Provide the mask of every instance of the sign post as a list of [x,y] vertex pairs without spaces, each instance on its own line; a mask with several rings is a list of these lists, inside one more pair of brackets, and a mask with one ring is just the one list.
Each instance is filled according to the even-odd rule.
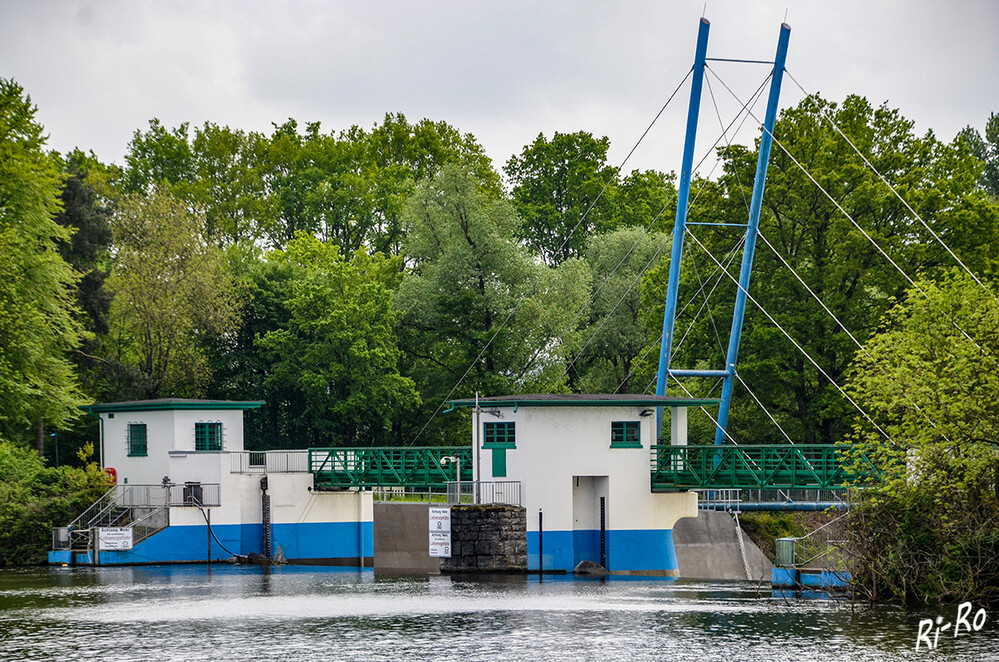
[[451,507],[433,507],[429,507],[429,557],[451,558]]

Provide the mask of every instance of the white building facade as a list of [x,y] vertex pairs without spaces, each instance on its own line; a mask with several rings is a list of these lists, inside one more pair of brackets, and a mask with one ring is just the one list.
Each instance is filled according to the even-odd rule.
[[697,517],[697,494],[692,492],[652,492],[651,469],[657,442],[657,408],[663,408],[669,418],[671,438],[662,443],[686,444],[686,408],[693,406],[717,404],[717,400],[701,400],[634,395],[569,395],[551,394],[492,397],[475,400],[453,401],[453,406],[473,408],[473,446],[477,447],[476,481],[520,481],[521,501],[527,510],[528,568],[572,571],[582,560],[603,564],[611,573],[677,576],[678,568],[672,537],[673,524],[682,517]]
[[[134,527],[136,519],[154,514],[167,525],[127,550],[98,550],[94,541],[87,550],[59,549],[49,553],[51,563],[126,564],[220,561],[238,555],[258,554],[291,562],[370,567],[372,561],[373,511],[370,491],[315,491],[307,451],[245,452],[243,445],[243,413],[264,403],[175,399],[152,400],[91,405],[83,409],[101,420],[101,462],[116,484],[105,511],[133,510],[122,522]],[[93,526],[114,526],[109,516]]]

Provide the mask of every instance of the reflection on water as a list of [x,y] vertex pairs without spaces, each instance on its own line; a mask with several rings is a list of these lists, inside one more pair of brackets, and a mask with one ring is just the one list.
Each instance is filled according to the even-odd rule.
[[984,629],[956,640],[942,637],[937,651],[913,653],[919,621],[937,614],[886,607],[868,609],[841,602],[771,598],[769,588],[747,583],[715,583],[641,579],[582,580],[569,578],[503,577],[484,579],[433,577],[379,577],[368,571],[307,567],[162,566],[100,569],[67,568],[0,571],[0,658],[15,660],[385,660],[836,660],[840,661],[919,659],[999,660],[999,633],[991,613]]

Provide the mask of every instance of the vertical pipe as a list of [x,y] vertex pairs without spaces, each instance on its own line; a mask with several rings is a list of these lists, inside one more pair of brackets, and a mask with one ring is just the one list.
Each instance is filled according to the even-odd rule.
[[600,496],[600,565],[605,568],[607,567],[606,554],[606,497]]
[[719,445],[724,443],[733,385],[735,374],[757,236],[769,158],[787,52],[790,28],[787,24],[782,24],[780,32],[760,146],[742,262],[740,272],[739,287],[737,291],[725,369],[727,374],[724,380],[714,443]]
[[[663,321],[663,331],[657,376],[656,395],[664,395],[666,390],[669,364],[672,351],[672,341],[676,310],[679,274],[685,231],[694,149],[703,81],[708,37],[710,25],[708,20],[701,17],[693,67],[691,94],[689,104],[684,149],[682,159],[671,254],[666,304]],[[661,434],[663,411],[661,407],[657,409],[657,434]]]
[[543,511],[539,508],[538,516],[539,538],[539,574],[543,573]]
[[206,512],[206,533],[207,555],[207,562],[210,566],[211,562],[211,532],[210,515],[211,511],[209,508]]
[[[481,410],[479,404],[479,392],[475,391],[475,446],[473,484],[474,488],[473,503],[479,505],[478,490],[478,485],[481,480],[480,449],[482,436],[481,421]],[[460,496],[461,496],[459,491],[459,504],[461,503]],[[460,481],[460,472],[458,478]]]
[[365,568],[365,561],[363,541],[363,492],[359,486],[356,492],[357,504],[357,532],[358,548],[359,568]]

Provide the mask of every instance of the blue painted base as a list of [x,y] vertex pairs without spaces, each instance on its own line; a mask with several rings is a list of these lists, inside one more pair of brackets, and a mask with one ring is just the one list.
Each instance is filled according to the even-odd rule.
[[788,568],[774,567],[772,571],[772,589],[801,590],[847,591],[850,587],[850,574],[846,572],[840,572],[817,569],[797,568]]
[[[99,552],[96,560],[98,565],[114,565],[224,561],[235,555],[263,552],[262,527],[259,523],[238,525],[212,525],[213,539],[209,534],[207,526],[170,526],[136,545],[132,550]],[[289,562],[323,562],[338,565],[368,565],[373,554],[373,524],[369,522],[328,522],[324,523],[277,524],[272,526],[272,555],[280,554]],[[93,564],[90,553],[72,553],[68,551],[50,551],[49,564]]]
[[[642,573],[674,575],[678,573],[678,564],[671,530],[607,530],[605,541],[606,567],[613,573]],[[527,532],[528,568],[533,570],[560,571],[571,572],[580,561],[587,560],[600,563],[600,530],[564,531],[546,531],[543,536],[543,559],[539,555],[539,536],[537,531]]]

